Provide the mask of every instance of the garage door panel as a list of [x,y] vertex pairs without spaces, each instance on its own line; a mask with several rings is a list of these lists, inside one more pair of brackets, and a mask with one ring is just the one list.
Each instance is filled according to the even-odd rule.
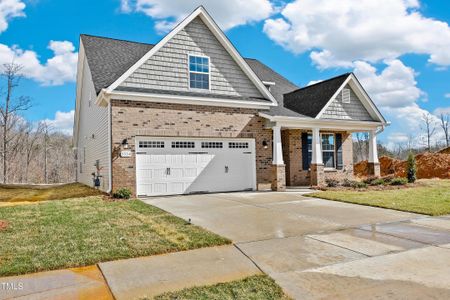
[[[253,140],[231,139],[212,140],[204,139],[190,140],[189,143],[195,142],[195,148],[171,147],[173,143],[182,142],[177,145],[183,145],[183,139],[171,139],[165,138],[165,144],[165,148],[155,148],[137,149],[140,154],[136,157],[137,190],[139,195],[155,196],[159,195],[182,194],[200,192],[212,192],[233,191],[253,189],[255,185],[255,156]],[[207,148],[201,143],[205,141],[209,143],[205,145],[213,145],[222,144],[222,148]],[[156,138],[163,141],[164,138]],[[233,147],[229,146],[232,142]]]

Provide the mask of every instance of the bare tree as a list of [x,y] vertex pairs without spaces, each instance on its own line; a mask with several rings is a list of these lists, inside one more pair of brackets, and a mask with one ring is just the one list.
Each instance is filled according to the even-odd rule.
[[450,125],[450,115],[448,112],[447,114],[441,113],[440,116],[440,125],[444,133],[446,147],[449,147],[450,145],[450,135],[449,137],[450,131],[449,133]]
[[48,152],[50,149],[49,140],[50,142],[50,135],[51,127],[48,123],[44,122],[42,122],[43,141],[43,145],[44,165],[44,181],[47,185],[48,183]]
[[18,146],[18,143],[13,143],[19,138],[19,133],[16,129],[23,120],[19,115],[20,112],[27,110],[31,107],[31,101],[29,97],[22,96],[15,98],[13,97],[14,91],[19,85],[21,77],[20,72],[22,68],[21,66],[14,63],[4,64],[1,76],[5,78],[6,82],[6,92],[2,96],[3,100],[0,104],[0,126],[3,128],[1,146],[1,152],[3,172],[3,183],[8,182],[8,164],[11,154],[15,156],[15,148],[10,146]]
[[26,128],[24,134],[23,148],[24,152],[25,160],[25,171],[24,178],[26,183],[30,182],[29,181],[29,171],[30,165],[34,155],[37,151],[39,147],[38,143],[39,139],[43,132],[44,128],[44,123],[40,122],[35,129],[31,122],[27,122]]
[[424,126],[423,129],[425,132],[427,141],[426,146],[427,144],[427,150],[430,151],[431,151],[431,141],[433,136],[434,136],[436,129],[435,125],[435,121],[433,120],[433,116],[429,113],[424,113],[422,117],[423,125]]

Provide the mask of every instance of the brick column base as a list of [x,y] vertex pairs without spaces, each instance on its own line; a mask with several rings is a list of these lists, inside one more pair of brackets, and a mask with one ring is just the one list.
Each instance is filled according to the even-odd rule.
[[323,164],[312,164],[310,165],[311,173],[311,186],[321,186],[325,185],[325,181],[324,166]]
[[286,169],[285,165],[272,165],[272,178],[273,178],[271,187],[273,191],[285,191],[286,189]]
[[381,176],[381,172],[380,163],[370,163],[369,161],[368,166],[368,175],[371,176],[379,177]]

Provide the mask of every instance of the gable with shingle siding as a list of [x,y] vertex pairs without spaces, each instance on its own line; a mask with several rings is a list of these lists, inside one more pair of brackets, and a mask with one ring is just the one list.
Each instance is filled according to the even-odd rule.
[[330,104],[324,112],[321,117],[321,119],[334,119],[347,120],[370,121],[374,121],[358,97],[354,92],[349,85],[346,85],[345,88],[350,90],[350,103],[342,103],[342,92],[339,92],[335,99]]
[[207,91],[213,94],[249,98],[264,98],[264,97],[208,28],[198,16],[170,40],[122,83],[119,87],[128,87],[146,89],[156,89],[174,91],[189,91],[188,54],[193,54],[206,56],[210,57],[211,69],[211,91]]

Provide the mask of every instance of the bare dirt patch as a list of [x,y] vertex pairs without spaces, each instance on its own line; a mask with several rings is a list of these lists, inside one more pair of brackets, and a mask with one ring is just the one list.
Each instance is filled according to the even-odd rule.
[[[450,153],[431,153],[428,152],[416,155],[417,173],[417,179],[429,179],[433,178],[450,179]],[[406,172],[407,162],[405,161],[395,159],[384,156],[380,158],[381,176],[394,175],[397,177],[406,177]],[[368,173],[368,161],[363,161],[354,165],[354,174],[359,177],[366,177]]]

